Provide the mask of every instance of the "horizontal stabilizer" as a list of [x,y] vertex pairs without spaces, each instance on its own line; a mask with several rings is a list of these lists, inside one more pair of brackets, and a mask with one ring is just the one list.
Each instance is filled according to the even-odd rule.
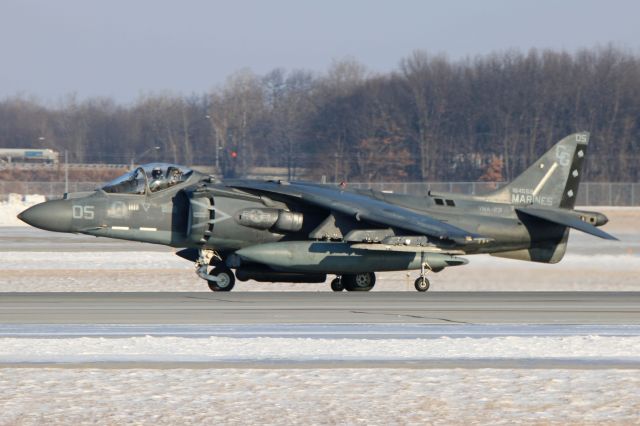
[[521,208],[516,208],[516,211],[523,213],[527,215],[565,226],[605,239],[612,240],[618,240],[617,238],[582,220],[570,210],[541,208],[523,207]]

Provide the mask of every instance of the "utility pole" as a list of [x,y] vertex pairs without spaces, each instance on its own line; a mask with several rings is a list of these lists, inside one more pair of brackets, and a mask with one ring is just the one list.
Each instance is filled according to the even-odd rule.
[[221,175],[220,169],[219,150],[220,150],[219,135],[215,127],[211,116],[207,114],[206,118],[209,119],[211,128],[214,134],[215,152],[215,172],[217,175]]
[[139,159],[143,159],[146,154],[152,151],[158,151],[162,148],[159,146],[155,146],[146,150],[141,153],[136,155],[134,154],[131,158],[131,168],[132,170],[135,166],[136,161],[136,157]]
[[[69,167],[68,156],[68,149],[64,149],[64,181],[65,179],[64,192],[65,194],[69,192],[69,178],[68,171]],[[41,137],[38,137],[38,141],[43,142],[47,139],[43,136],[39,136]]]
[[64,189],[65,194],[69,192],[69,178],[68,173],[69,169],[68,160],[68,151],[66,148],[64,152],[65,164],[64,172],[65,178],[65,191]]
[[220,175],[219,164],[219,137],[216,131],[215,138],[215,166],[216,172],[219,176]]

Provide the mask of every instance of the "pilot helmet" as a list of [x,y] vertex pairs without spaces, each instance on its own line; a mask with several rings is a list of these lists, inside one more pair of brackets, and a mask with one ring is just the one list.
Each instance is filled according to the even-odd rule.
[[162,177],[162,169],[159,167],[155,167],[152,171],[152,176],[154,179],[158,179]]

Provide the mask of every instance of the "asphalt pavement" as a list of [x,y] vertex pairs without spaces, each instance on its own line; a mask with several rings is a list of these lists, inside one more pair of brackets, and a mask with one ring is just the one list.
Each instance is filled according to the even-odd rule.
[[208,293],[204,292],[156,293],[0,293],[0,324],[367,324],[397,324],[401,323],[434,324],[616,324],[640,325],[640,293],[602,292],[443,292],[325,293],[268,292],[260,293]]

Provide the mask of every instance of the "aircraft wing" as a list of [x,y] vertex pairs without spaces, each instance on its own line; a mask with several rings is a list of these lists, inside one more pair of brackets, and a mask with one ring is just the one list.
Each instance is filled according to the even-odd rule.
[[605,239],[614,240],[618,240],[617,238],[582,220],[569,210],[554,208],[555,209],[544,208],[522,207],[515,209],[519,212],[554,223],[562,225],[579,230],[586,233]]
[[374,199],[368,196],[327,186],[303,183],[273,182],[238,181],[226,183],[227,185],[236,188],[261,193],[270,193],[293,198],[299,201],[351,216],[360,221],[370,222],[415,232],[442,240],[448,239],[460,244],[467,244],[472,242],[476,239],[483,239],[481,236],[443,222],[427,215],[420,213],[380,200]]

